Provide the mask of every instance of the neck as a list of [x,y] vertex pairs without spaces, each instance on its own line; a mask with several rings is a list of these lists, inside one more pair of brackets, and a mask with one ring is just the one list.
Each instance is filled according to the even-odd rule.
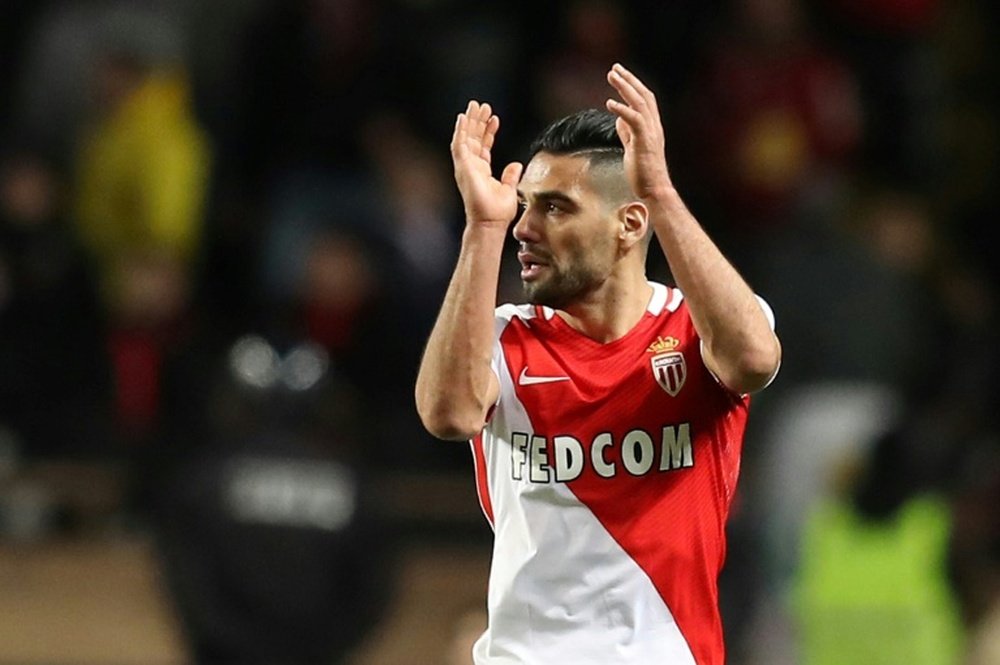
[[624,336],[639,322],[648,307],[653,291],[643,272],[639,272],[625,279],[612,276],[598,289],[579,300],[556,312],[569,326],[600,343],[612,342]]

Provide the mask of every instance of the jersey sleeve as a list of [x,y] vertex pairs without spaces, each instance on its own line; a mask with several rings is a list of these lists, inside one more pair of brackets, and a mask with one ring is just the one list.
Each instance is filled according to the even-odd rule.
[[[775,331],[776,322],[773,310],[767,301],[759,295],[755,294],[758,301],[769,323],[771,331]],[[765,384],[764,388],[769,387],[780,371],[781,364],[780,360],[774,371]]]
[[775,316],[773,310],[767,301],[759,295],[755,294],[756,297],[769,323],[771,330],[775,331]]
[[[493,344],[491,363],[491,370],[497,378],[498,382],[502,380],[503,374],[502,370],[505,360],[502,345],[500,341],[503,331],[514,317],[518,315],[519,308],[516,305],[507,304],[496,307],[494,321]],[[497,401],[490,407],[490,413],[499,403],[500,397],[502,390],[498,392]]]

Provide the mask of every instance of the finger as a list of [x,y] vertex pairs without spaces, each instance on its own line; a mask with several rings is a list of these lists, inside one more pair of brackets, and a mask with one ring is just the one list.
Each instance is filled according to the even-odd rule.
[[472,130],[471,125],[478,112],[478,102],[475,100],[470,100],[463,116],[463,127],[467,136]]
[[488,120],[491,114],[489,105],[473,101],[467,114],[467,122],[466,127],[471,151],[477,155],[481,155],[482,151],[482,143],[484,142],[487,131]]
[[500,121],[498,116],[492,115],[487,122],[480,150],[481,157],[488,163],[491,161],[491,152],[499,126]]
[[655,95],[635,74],[619,63],[615,63],[611,71],[616,73],[643,98],[648,106],[655,111],[657,108],[657,104]]
[[501,183],[516,189],[518,183],[519,183],[523,169],[523,164],[519,162],[510,162],[504,169],[501,175]]
[[643,121],[643,117],[641,112],[624,103],[614,99],[608,99],[606,102],[606,108],[616,115],[633,129],[641,128]]
[[456,124],[455,135],[453,141],[453,156],[456,162],[466,159],[468,152],[468,116],[464,113],[458,115]]
[[475,132],[484,129],[486,122],[491,114],[490,106],[486,103],[481,103],[474,101],[474,106],[469,110],[470,128]]
[[450,148],[453,156],[457,154],[461,125],[464,113],[459,113],[456,117],[455,126],[454,126],[452,139],[450,143]]
[[647,93],[651,93],[647,86],[632,72],[630,70],[620,63],[615,63],[610,70],[623,78],[631,85],[644,94]]
[[609,83],[615,88],[624,102],[634,109],[642,112],[646,112],[648,108],[648,102],[636,88],[616,70],[612,69],[608,74],[607,78]]
[[484,103],[480,106],[479,115],[479,120],[486,123],[493,114],[491,106],[489,103]]
[[465,125],[466,131],[469,136],[476,136],[476,124],[478,117],[480,106],[478,101],[474,100],[470,100],[469,104],[465,113]]
[[453,148],[457,145],[459,131],[461,127],[463,119],[465,115],[464,112],[459,112],[456,116],[455,124],[453,130],[453,134],[450,146]]

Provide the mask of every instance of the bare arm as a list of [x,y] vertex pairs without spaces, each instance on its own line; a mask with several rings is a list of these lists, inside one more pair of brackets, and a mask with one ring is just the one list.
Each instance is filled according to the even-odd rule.
[[426,429],[437,438],[460,440],[471,438],[482,429],[489,409],[499,395],[499,383],[490,368],[493,344],[494,314],[501,257],[507,230],[517,211],[516,187],[523,167],[518,163],[508,164],[499,180],[491,176],[491,150],[499,125],[499,118],[493,114],[489,105],[471,101],[464,113],[459,114],[451,146],[456,180],[465,205],[466,225],[458,261],[437,320],[429,338],[418,374],[415,392],[417,410]]
[[730,389],[742,394],[762,389],[777,370],[781,355],[780,345],[754,293],[705,232],[684,204],[672,183],[666,163],[664,134],[655,96],[636,76],[617,63],[608,74],[608,80],[622,100],[608,99],[607,108],[618,116],[617,128],[625,148],[625,168],[634,192],[646,204],[651,222],[678,286],[684,293],[695,327],[704,343],[703,355],[707,366]]

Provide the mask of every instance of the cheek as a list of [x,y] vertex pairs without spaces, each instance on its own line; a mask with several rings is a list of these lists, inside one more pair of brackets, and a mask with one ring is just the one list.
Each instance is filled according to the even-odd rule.
[[611,270],[615,261],[616,251],[615,240],[604,235],[596,235],[588,239],[578,238],[571,243],[567,243],[565,255],[566,259],[563,267],[567,272],[583,274],[593,277],[606,276]]

